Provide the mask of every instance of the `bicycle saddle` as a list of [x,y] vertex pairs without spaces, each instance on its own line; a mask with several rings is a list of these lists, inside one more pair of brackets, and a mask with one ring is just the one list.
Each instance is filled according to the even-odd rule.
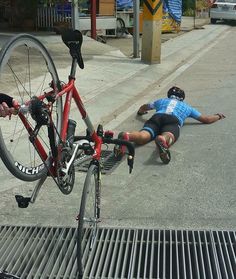
[[71,56],[76,59],[79,66],[82,70],[84,68],[84,64],[81,52],[81,48],[83,40],[83,36],[81,32],[78,30],[67,29],[63,31],[61,35],[63,41],[68,48],[69,48]]

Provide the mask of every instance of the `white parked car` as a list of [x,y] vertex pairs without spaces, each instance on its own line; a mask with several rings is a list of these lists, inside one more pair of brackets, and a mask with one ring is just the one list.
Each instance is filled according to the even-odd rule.
[[212,6],[210,10],[210,17],[211,23],[215,24],[217,20],[226,20],[224,21],[231,20],[236,20],[236,0],[217,0]]

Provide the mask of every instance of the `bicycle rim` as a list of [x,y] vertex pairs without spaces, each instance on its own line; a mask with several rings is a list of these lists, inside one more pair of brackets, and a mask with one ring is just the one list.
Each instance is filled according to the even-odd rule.
[[[21,34],[11,39],[2,49],[0,53],[0,76],[1,92],[11,96],[18,101],[19,104],[23,104],[28,101],[34,96],[42,95],[47,92],[56,91],[60,88],[59,81],[56,69],[52,59],[46,48],[42,44],[39,40],[32,36],[27,34]],[[41,157],[33,145],[29,140],[29,136],[27,131],[18,115],[12,115],[11,119],[7,118],[1,119],[0,126],[0,155],[4,163],[10,172],[16,177],[25,181],[34,181],[41,178],[47,171]],[[61,130],[62,112],[62,99],[60,98],[53,104],[52,111],[52,118],[56,128],[59,132]],[[51,153],[48,138],[47,126],[42,126],[37,137],[47,154]],[[33,130],[36,125],[28,111],[24,115]]]
[[77,252],[77,257],[78,271],[80,276],[83,275],[85,265],[95,240],[97,231],[97,225],[100,213],[99,211],[100,205],[99,206],[100,196],[100,175],[98,167],[92,164],[89,168],[86,177],[85,181],[82,195],[80,208],[78,222]]
[[117,23],[116,32],[116,36],[119,38],[123,36],[124,36],[125,32],[125,23],[123,19],[121,18],[117,18],[116,25]]

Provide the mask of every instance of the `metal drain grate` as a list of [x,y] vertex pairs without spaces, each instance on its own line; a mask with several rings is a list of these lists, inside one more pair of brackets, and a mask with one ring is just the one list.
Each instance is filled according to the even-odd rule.
[[[121,160],[116,158],[112,150],[102,150],[101,154],[102,168],[102,174],[108,174],[112,173],[117,166],[122,162],[122,158]],[[76,167],[76,162],[75,165],[77,171],[87,172],[89,165],[89,161],[87,161],[83,163],[77,166]],[[85,158],[85,157],[86,156],[82,157]]]
[[[146,279],[200,279],[236,279],[236,232],[230,231],[200,231],[166,230],[126,229],[99,228],[96,239],[91,251],[89,251],[87,238],[89,234],[87,230],[83,239],[84,251],[84,258],[86,262],[84,278],[135,279],[139,278]],[[77,267],[76,260],[76,228],[28,227],[0,226],[0,268],[17,275],[22,279],[49,279],[54,278],[75,279]]]

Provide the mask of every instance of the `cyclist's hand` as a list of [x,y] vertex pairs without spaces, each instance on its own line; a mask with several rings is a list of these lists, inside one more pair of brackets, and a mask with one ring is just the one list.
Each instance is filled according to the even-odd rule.
[[0,117],[12,116],[10,115],[15,114],[13,115],[17,114],[17,112],[14,107],[8,107],[7,103],[3,102],[0,105]]
[[16,101],[10,96],[6,94],[2,93],[0,93],[0,117],[4,117],[9,116],[9,117],[13,114],[17,114],[17,110],[14,107]]
[[222,113],[217,113],[215,114],[219,116],[219,120],[226,118],[224,117],[226,116]]
[[137,114],[139,116],[141,116],[148,113],[147,111],[143,112],[142,111],[138,111]]

